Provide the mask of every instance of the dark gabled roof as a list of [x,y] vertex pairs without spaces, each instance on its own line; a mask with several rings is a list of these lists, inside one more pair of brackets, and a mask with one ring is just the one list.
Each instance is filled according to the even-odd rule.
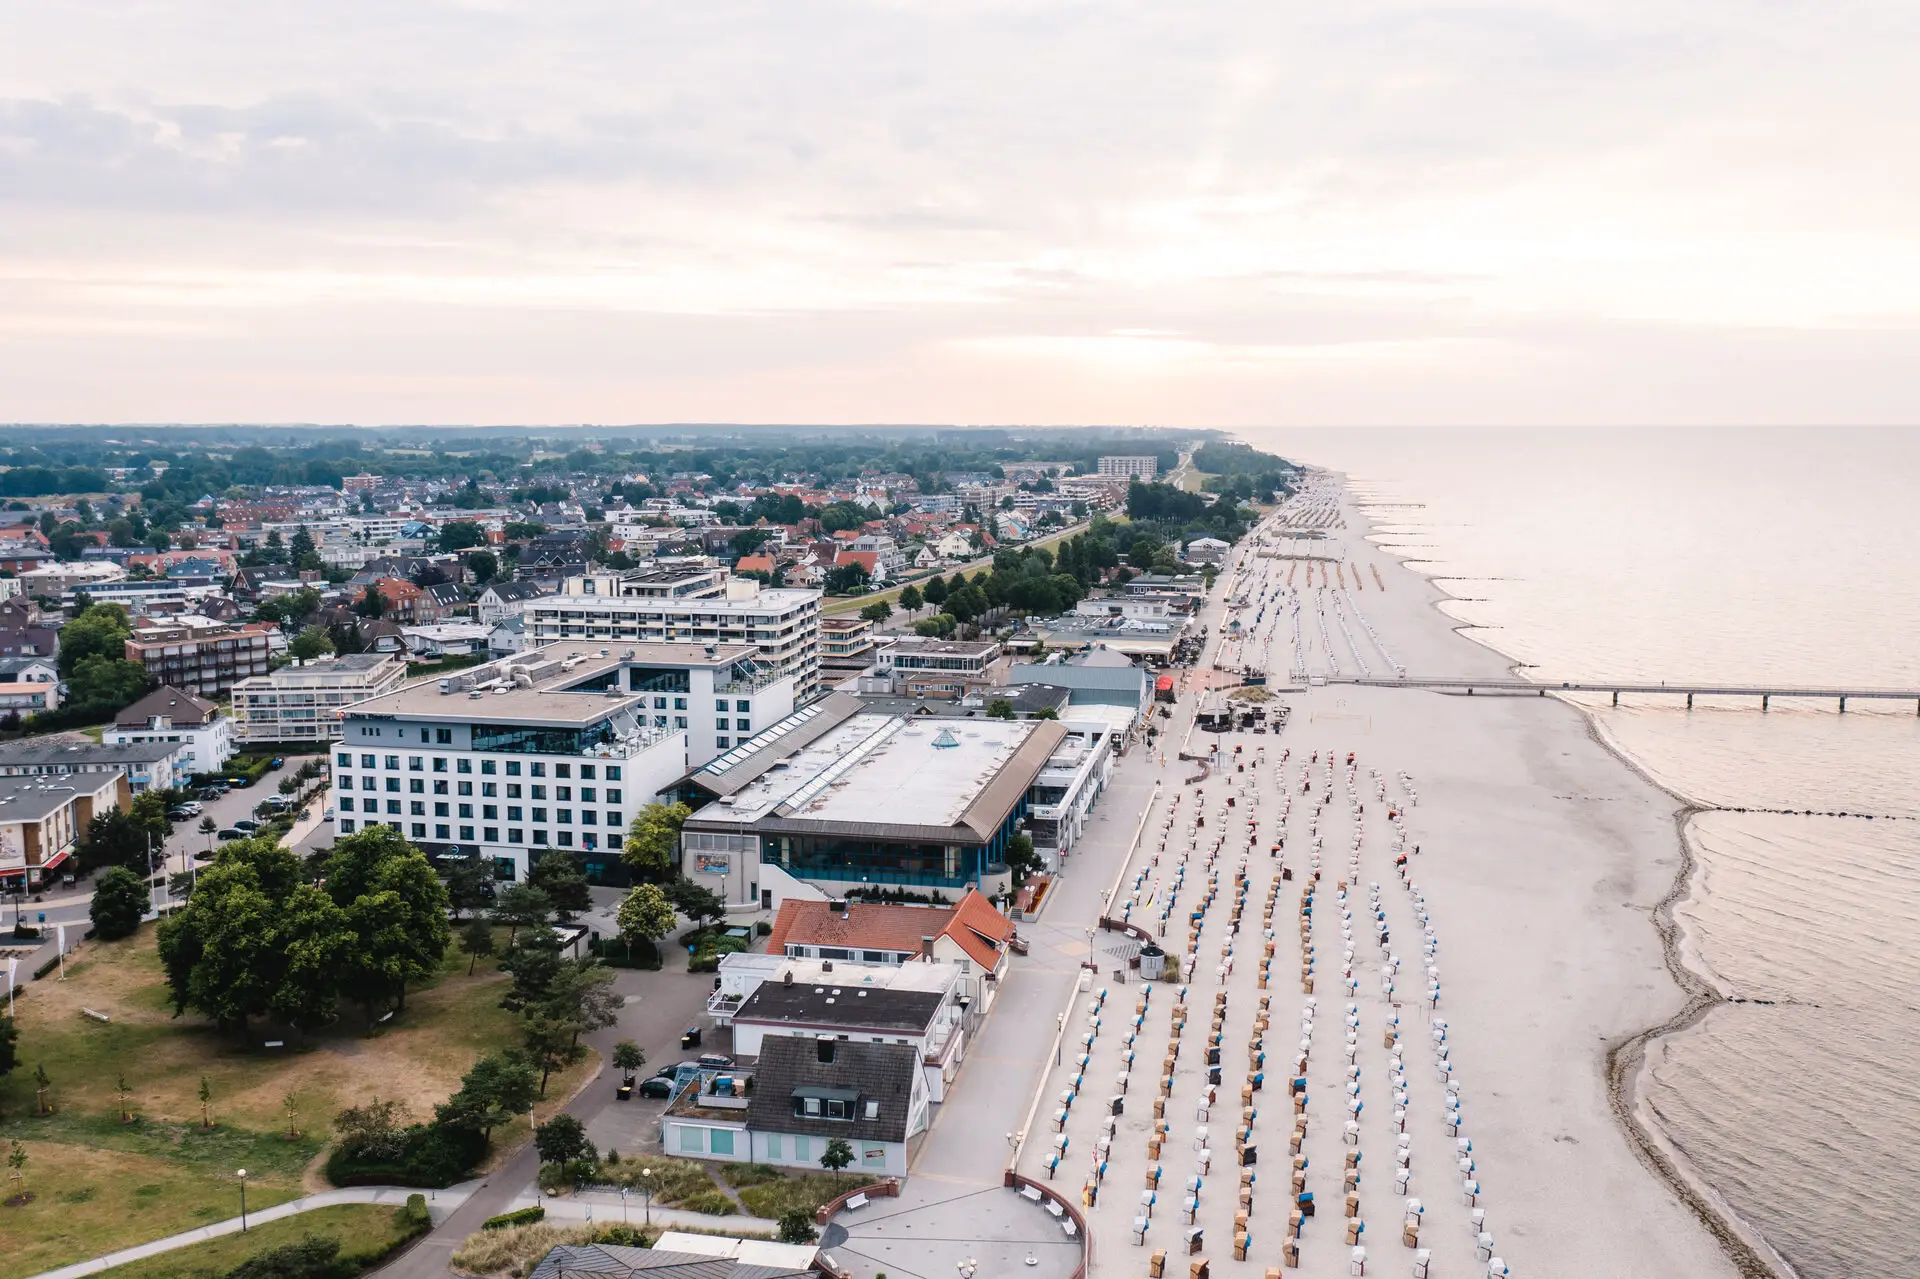
[[453,583],[439,583],[423,588],[425,594],[438,605],[454,605],[464,602],[464,594],[460,587]]
[[539,598],[545,594],[534,584],[520,581],[492,582],[481,592],[482,596],[490,593],[503,602]]
[[[735,1020],[799,1028],[856,1029],[923,1034],[938,1015],[944,999],[942,992],[861,987],[856,984],[838,985],[819,982],[767,980],[762,982],[735,1013]],[[945,924],[945,917],[928,921],[927,937],[938,931],[934,923]]]
[[[753,1091],[748,1110],[748,1127],[753,1130],[845,1139],[854,1144],[865,1141],[900,1142],[906,1141],[915,1073],[920,1069],[919,1053],[910,1045],[861,1043],[848,1040],[819,1041],[812,1036],[764,1035],[753,1075]],[[794,1114],[794,1094],[802,1088],[846,1089],[858,1094],[852,1120],[838,1120]],[[877,1119],[864,1119],[866,1101],[879,1102]],[[820,1043],[831,1044],[833,1061],[819,1061]]]
[[153,716],[169,717],[175,726],[205,725],[218,716],[218,706],[214,702],[198,698],[164,685],[121,710],[115,718],[115,727],[144,728]]
[[729,1258],[604,1244],[555,1246],[534,1271],[531,1279],[563,1279],[566,1275],[586,1274],[628,1276],[644,1271],[650,1279],[814,1279],[813,1271],[742,1263]]

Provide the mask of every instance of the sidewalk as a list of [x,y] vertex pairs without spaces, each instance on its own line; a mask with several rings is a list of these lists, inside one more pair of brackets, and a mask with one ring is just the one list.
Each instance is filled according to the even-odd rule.
[[[368,1203],[403,1206],[411,1194],[427,1194],[430,1214],[437,1223],[453,1212],[483,1183],[471,1180],[443,1190],[429,1191],[398,1187],[357,1187],[331,1190],[248,1213],[246,1220],[249,1227],[335,1204]],[[29,1279],[74,1279],[213,1238],[240,1232],[242,1219],[237,1217],[42,1273]]]

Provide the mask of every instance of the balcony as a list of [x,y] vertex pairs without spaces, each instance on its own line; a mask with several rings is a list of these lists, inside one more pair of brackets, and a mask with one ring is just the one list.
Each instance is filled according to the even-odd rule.
[[718,1024],[724,1025],[731,1024],[731,1020],[748,996],[722,991],[716,991],[707,1000],[706,1007],[709,1014],[713,1016]]

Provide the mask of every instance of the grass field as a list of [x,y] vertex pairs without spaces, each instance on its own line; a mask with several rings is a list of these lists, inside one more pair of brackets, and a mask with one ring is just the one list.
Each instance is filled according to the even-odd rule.
[[339,1257],[353,1273],[370,1267],[416,1236],[418,1229],[405,1223],[401,1211],[390,1205],[353,1204],[330,1206],[252,1227],[246,1234],[233,1234],[202,1242],[98,1273],[117,1279],[216,1279],[259,1252],[299,1241],[308,1236],[337,1238],[341,1245]]
[[[153,928],[121,942],[87,944],[68,962],[67,979],[33,982],[18,1005],[20,1067],[0,1081],[0,1148],[11,1138],[27,1143],[32,1204],[0,1210],[0,1279],[11,1279],[238,1214],[237,1168],[247,1168],[249,1207],[267,1207],[319,1186],[309,1168],[329,1137],[334,1114],[377,1095],[405,1102],[415,1120],[427,1120],[479,1055],[519,1042],[518,1017],[497,1007],[507,979],[487,960],[468,978],[465,956],[450,952],[436,981],[408,994],[406,1013],[371,1033],[362,1028],[357,1007],[344,1007],[341,1022],[300,1049],[269,1050],[216,1031],[197,1017],[173,1018],[156,954]],[[593,1057],[552,1080],[539,1117],[557,1109],[598,1063]],[[35,1116],[35,1067],[47,1070],[54,1114]],[[510,1141],[526,1141],[531,1127],[522,1122],[496,1133],[496,1161]],[[203,1128],[199,1087],[204,1077],[211,1091],[212,1129]],[[122,1124],[117,1083],[124,1076],[135,1121]],[[287,1099],[293,1099],[296,1136],[288,1137]],[[103,1024],[80,1010],[107,1014]]]

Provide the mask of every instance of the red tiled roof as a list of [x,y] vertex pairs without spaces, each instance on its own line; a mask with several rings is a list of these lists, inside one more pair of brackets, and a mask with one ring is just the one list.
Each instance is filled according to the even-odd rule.
[[757,571],[771,574],[775,568],[775,561],[771,556],[762,554],[742,556],[735,566],[735,571],[741,573]]
[[768,938],[767,954],[783,954],[788,944],[882,950],[917,954],[924,938],[948,936],[975,962],[990,971],[999,963],[1000,951],[1014,931],[1012,923],[975,889],[969,888],[957,905],[936,907],[901,903],[849,902],[845,919],[831,910],[829,902],[789,899],[783,903]]

